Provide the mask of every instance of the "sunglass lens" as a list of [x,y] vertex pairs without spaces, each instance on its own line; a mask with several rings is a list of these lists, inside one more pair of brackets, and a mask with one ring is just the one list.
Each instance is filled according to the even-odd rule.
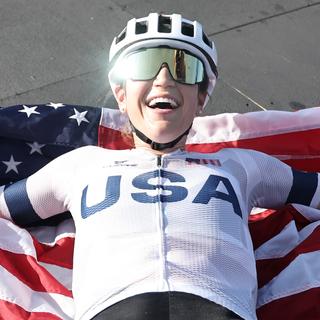
[[182,50],[169,48],[147,48],[131,53],[122,60],[118,65],[117,69],[118,69],[117,73],[124,79],[141,80],[149,80],[154,78],[158,73],[162,65],[164,64],[168,67],[173,78],[180,83],[189,84],[193,84],[201,82],[204,77],[204,68],[201,60],[190,54]]

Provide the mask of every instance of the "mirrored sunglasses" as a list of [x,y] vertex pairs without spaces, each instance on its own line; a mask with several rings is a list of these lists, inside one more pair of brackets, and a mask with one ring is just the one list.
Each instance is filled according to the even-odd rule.
[[144,48],[130,53],[122,59],[118,61],[113,70],[113,77],[121,81],[126,79],[137,80],[150,80],[156,77],[163,65],[164,65],[168,68],[173,79],[180,83],[193,85],[203,81],[205,73],[203,64],[201,60],[188,52],[184,50],[165,47],[158,47],[156,48]]

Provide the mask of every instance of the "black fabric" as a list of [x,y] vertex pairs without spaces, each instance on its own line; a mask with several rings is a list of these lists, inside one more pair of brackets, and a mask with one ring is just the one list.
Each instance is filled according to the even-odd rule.
[[179,292],[155,292],[137,295],[126,299],[113,305],[101,312],[92,319],[95,320],[237,320],[242,319],[242,318],[222,306],[208,300],[195,295]]

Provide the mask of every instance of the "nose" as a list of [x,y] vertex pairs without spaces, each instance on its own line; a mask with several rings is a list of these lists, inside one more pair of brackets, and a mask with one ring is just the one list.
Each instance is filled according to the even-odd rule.
[[168,86],[172,86],[175,84],[175,80],[172,77],[168,67],[166,64],[163,64],[160,69],[154,80],[154,85],[159,86],[164,86],[164,87]]

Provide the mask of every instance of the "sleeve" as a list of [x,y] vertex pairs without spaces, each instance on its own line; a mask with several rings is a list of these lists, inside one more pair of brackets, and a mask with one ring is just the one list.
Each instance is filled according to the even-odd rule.
[[76,168],[74,159],[77,153],[76,150],[65,154],[55,159],[38,171],[29,177],[9,185],[0,187],[0,217],[8,219],[21,226],[26,226],[34,224],[38,221],[67,211],[73,186],[73,180]]
[[249,202],[253,207],[268,208],[278,208],[289,203],[295,203],[318,208],[320,200],[319,173],[297,171],[274,157],[264,154],[260,152],[252,151],[247,162],[249,165],[247,170],[249,177],[248,181],[249,197]]

